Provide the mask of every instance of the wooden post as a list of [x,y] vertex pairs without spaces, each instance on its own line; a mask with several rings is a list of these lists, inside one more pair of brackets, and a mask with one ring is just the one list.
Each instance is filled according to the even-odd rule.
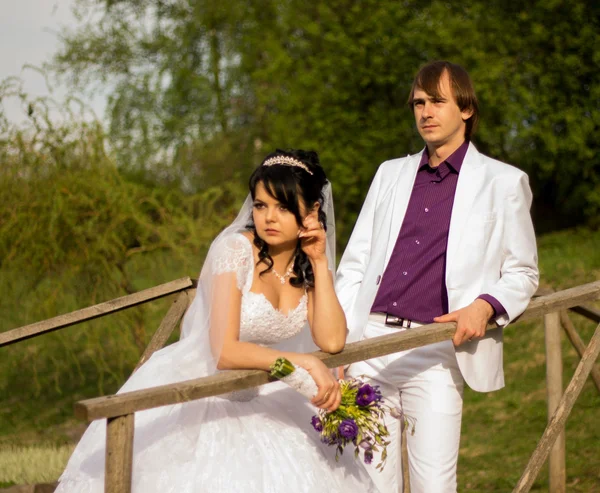
[[188,300],[188,308],[192,303],[195,297],[197,290],[197,288],[196,287],[192,287],[185,290],[186,294],[187,292]]
[[600,352],[600,325],[598,325],[588,347],[585,351],[573,377],[560,401],[559,405],[549,424],[546,428],[519,481],[512,493],[528,493],[536,477],[548,456],[551,447],[555,440],[564,428],[564,425],[582,389],[594,363]]
[[174,329],[180,321],[188,307],[189,302],[187,293],[185,291],[180,293],[174,301],[159,327],[156,331],[135,368],[134,372],[146,361],[151,357],[154,352],[162,348],[166,343]]
[[[551,417],[555,412],[561,399],[563,387],[562,380],[562,376],[561,331],[560,316],[558,312],[554,312],[544,315],[546,355],[547,379],[547,396],[548,418],[549,422]],[[549,490],[554,493],[565,493],[566,487],[565,444],[564,428],[556,440],[549,458]]]
[[[579,334],[575,328],[571,320],[566,311],[561,311],[560,316],[562,325],[569,339],[576,350],[580,358],[581,358],[585,350],[585,345]],[[593,365],[591,372],[591,376],[598,391],[600,392],[600,370],[597,365]]]
[[410,482],[409,463],[408,450],[407,435],[409,426],[403,422],[401,424],[401,457],[402,477],[403,484],[402,493],[410,493]]
[[107,419],[107,424],[105,470],[105,493],[131,493],[132,487],[133,451],[134,425],[134,421],[135,414],[134,413]]

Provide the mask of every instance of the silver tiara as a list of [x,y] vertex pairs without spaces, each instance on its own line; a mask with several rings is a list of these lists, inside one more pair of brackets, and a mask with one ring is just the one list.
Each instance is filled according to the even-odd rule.
[[313,172],[309,170],[307,166],[299,160],[289,156],[276,156],[268,159],[263,162],[263,166],[267,166],[280,165],[300,167],[301,168],[311,175],[313,175]]

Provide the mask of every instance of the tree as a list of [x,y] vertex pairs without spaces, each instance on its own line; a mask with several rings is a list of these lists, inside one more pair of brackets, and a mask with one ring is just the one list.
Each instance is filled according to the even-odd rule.
[[[530,174],[535,194],[536,223],[544,229],[587,221],[594,225],[600,208],[598,145],[595,138],[599,123],[597,69],[599,40],[598,7],[588,0],[569,2],[477,1],[468,3],[406,0],[304,2],[299,0],[235,0],[227,3],[196,0],[79,0],[80,10],[96,9],[100,15],[65,36],[63,49],[57,58],[57,68],[84,86],[92,80],[116,81],[110,104],[111,142],[119,149],[122,166],[137,162],[139,170],[189,185],[193,190],[238,172],[245,176],[261,155],[275,147],[303,147],[317,150],[333,183],[341,242],[345,242],[377,165],[385,159],[420,150],[422,145],[405,102],[414,75],[421,64],[433,59],[449,59],[464,65],[472,74],[482,105],[482,123],[474,141],[483,152],[521,167]],[[578,23],[577,35],[573,31],[573,18]],[[551,212],[551,224],[543,220]]]
[[[68,106],[63,110],[60,124],[53,117],[57,108],[51,100],[27,97],[18,78],[0,82],[0,103],[16,97],[28,111],[29,117],[24,123],[12,124],[0,105],[0,214],[0,311],[3,315],[3,331],[125,295],[186,275],[196,276],[209,245],[218,232],[235,217],[245,192],[237,180],[193,194],[182,194],[178,187],[141,183],[116,165],[101,125],[82,118]],[[17,345],[3,357],[0,367],[0,390],[5,396],[16,389],[23,390],[29,398],[19,394],[5,414],[6,429],[16,429],[13,424],[45,426],[53,413],[62,414],[71,405],[55,405],[61,393],[90,396],[115,391],[134,366],[169,306],[158,301]],[[30,402],[56,410],[43,416],[37,413],[23,420]]]
[[[214,140],[230,142],[232,146],[245,146],[245,136],[235,130],[244,119],[244,107],[236,102],[244,97],[244,89],[234,75],[236,53],[233,49],[236,25],[240,20],[241,12],[234,3],[139,0],[133,1],[77,0],[76,11],[81,23],[74,31],[63,32],[63,48],[57,53],[53,67],[56,72],[80,89],[92,89],[99,84],[112,87],[108,101],[109,137],[120,164],[142,177],[148,175],[163,181],[182,181],[182,172],[205,179],[205,173],[198,172],[198,164],[190,161],[198,142],[206,143]],[[239,159],[231,159],[230,168],[239,169],[242,164]],[[170,164],[180,160],[189,167],[182,170]],[[215,184],[214,180],[209,183],[193,184],[192,188],[205,187]]]

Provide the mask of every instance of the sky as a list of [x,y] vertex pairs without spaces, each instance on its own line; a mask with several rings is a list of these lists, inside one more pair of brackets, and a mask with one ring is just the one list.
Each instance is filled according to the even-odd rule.
[[[24,64],[41,66],[43,62],[49,61],[60,45],[58,36],[61,26],[75,25],[75,20],[71,12],[75,0],[0,0],[0,81],[9,76],[19,76],[24,80],[26,93],[36,96],[48,95],[46,84],[42,76],[31,70],[23,69]],[[11,121],[19,121],[24,118],[24,110],[14,101],[9,101],[4,102],[7,115]],[[98,98],[93,101],[89,101],[97,115],[102,116],[103,101]],[[59,99],[66,94],[67,88],[63,87],[55,88],[54,97]]]

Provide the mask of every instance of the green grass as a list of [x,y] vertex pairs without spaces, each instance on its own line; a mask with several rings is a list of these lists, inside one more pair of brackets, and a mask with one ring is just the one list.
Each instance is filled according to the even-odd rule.
[[44,482],[54,482],[62,472],[65,464],[73,450],[74,445],[61,445],[63,446],[39,444],[34,446],[8,446],[0,447],[0,476],[2,482],[7,486],[11,484],[34,484]]
[[[141,350],[135,343],[131,325],[138,327],[139,336],[145,347],[167,311],[174,296],[170,296],[121,312],[35,338],[1,349],[0,374],[0,446],[8,444],[34,444],[39,442],[61,444],[70,443],[77,434],[71,430],[81,428],[81,423],[73,417],[73,404],[79,400],[116,392],[130,374],[141,354]],[[133,288],[137,291],[190,274],[196,278],[198,266],[191,267],[182,261],[167,259],[158,252],[147,260],[149,265],[141,265],[135,260],[128,267],[132,278],[136,279]],[[35,298],[47,295],[45,290],[28,297],[16,290],[17,295],[12,300],[0,299],[0,312],[4,313],[12,308],[16,313],[9,328],[36,321],[27,318],[29,304],[35,304]],[[66,301],[59,313],[78,308]],[[190,259],[199,256],[199,252],[190,252]],[[15,307],[10,305],[16,300],[24,300]],[[71,294],[66,292],[65,299],[71,299]]]
[[[130,319],[122,315],[113,315],[3,349],[0,365],[3,398],[0,402],[0,485],[8,486],[12,483],[55,481],[67,458],[69,449],[85,427],[73,418],[73,403],[82,399],[115,392],[130,372],[139,353],[135,348],[127,351],[113,349],[120,337],[133,347],[131,334],[125,328]],[[459,491],[480,492],[510,492],[518,480],[546,425],[545,357],[543,325],[540,321],[516,324],[505,331],[505,361],[506,387],[498,392],[483,394],[466,389],[459,469]],[[566,425],[567,463],[567,492],[600,493],[600,394],[588,380]],[[600,279],[600,233],[581,229],[550,234],[539,239],[539,253],[543,284],[559,290]],[[129,265],[138,290],[188,274],[195,275],[187,265],[156,258],[145,265]],[[145,330],[143,338],[147,341],[167,310],[170,300],[166,299],[149,304],[137,314]],[[563,337],[564,387],[569,383],[578,362],[578,357],[567,340]],[[588,341],[596,325],[577,315],[570,315],[584,340]],[[547,468],[543,468],[531,491],[548,491]],[[52,464],[43,457],[53,456],[52,445],[57,447]],[[31,301],[20,297],[20,308]],[[79,341],[80,347],[71,347],[72,341]]]

